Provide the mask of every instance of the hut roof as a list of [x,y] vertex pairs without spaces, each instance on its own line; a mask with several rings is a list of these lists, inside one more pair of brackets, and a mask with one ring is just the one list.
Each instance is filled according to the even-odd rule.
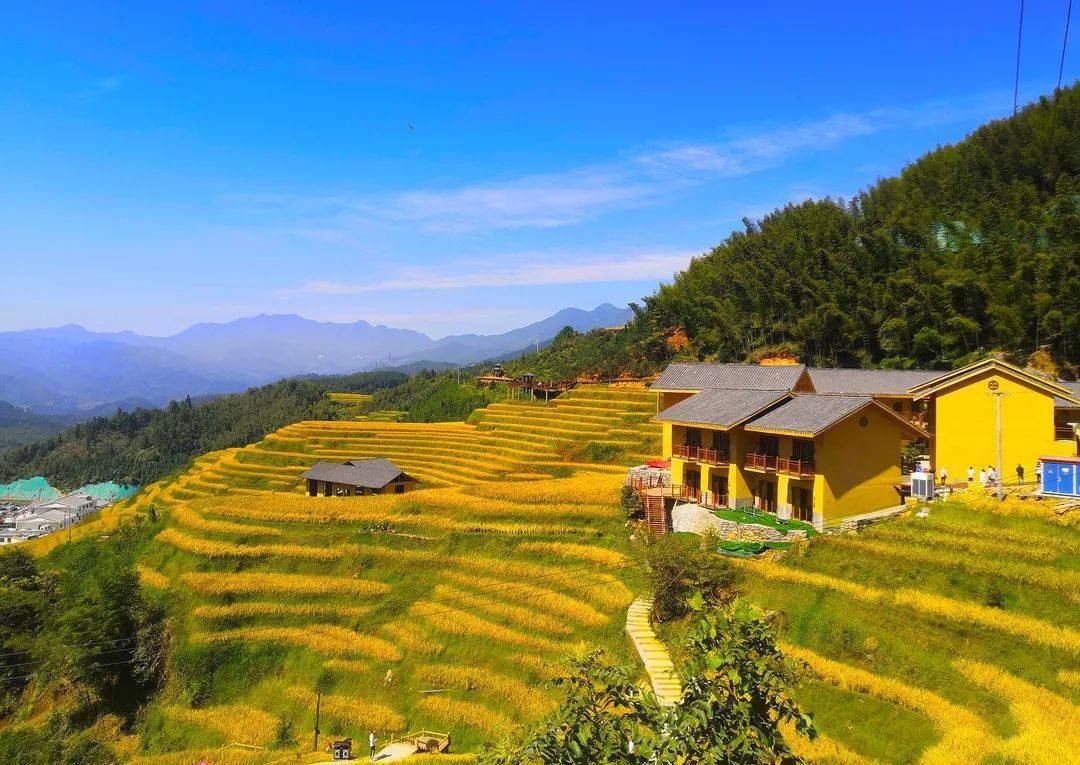
[[384,458],[376,458],[361,460],[351,460],[341,464],[325,462],[318,462],[300,476],[305,478],[374,489],[380,489],[402,477],[409,481],[415,481],[392,462]]

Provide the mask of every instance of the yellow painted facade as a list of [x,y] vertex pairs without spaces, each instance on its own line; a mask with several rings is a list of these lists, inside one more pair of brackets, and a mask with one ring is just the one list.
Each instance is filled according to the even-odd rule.
[[876,407],[868,407],[856,415],[840,422],[815,439],[818,468],[823,479],[821,505],[826,522],[837,519],[871,512],[900,504],[900,498],[896,488],[901,483],[901,468],[900,453],[903,442],[913,437],[906,427],[894,417]]
[[[794,441],[813,442],[815,468],[813,477],[798,476],[782,471],[758,469],[746,466],[746,453],[758,451],[761,434],[738,427],[729,431],[664,423],[665,454],[671,458],[672,484],[694,488],[700,492],[715,492],[713,476],[727,478],[725,506],[737,509],[755,507],[776,512],[781,518],[799,518],[797,489],[806,491],[810,499],[810,513],[801,518],[820,527],[849,517],[896,506],[900,501],[896,488],[901,482],[900,452],[903,441],[912,437],[911,431],[901,422],[878,407],[868,407],[815,437],[774,434],[778,441],[777,453],[782,457],[794,455]],[[699,430],[703,446],[710,446],[714,432],[726,432],[729,442],[728,465],[714,465],[673,456],[668,444],[686,443],[686,431]],[[775,507],[766,507],[764,499],[775,498]],[[771,494],[762,484],[775,484],[775,494]],[[687,480],[696,473],[700,480]]]
[[931,462],[937,475],[944,466],[955,481],[963,480],[970,465],[977,472],[990,466],[997,467],[997,436],[996,393],[1001,393],[1003,472],[1007,479],[1012,477],[1018,464],[1023,465],[1028,477],[1034,476],[1036,461],[1043,456],[1072,456],[1076,454],[1075,440],[1055,440],[1054,396],[1027,375],[1017,374],[1008,368],[990,367],[975,375],[959,379],[953,384],[929,395],[929,414],[932,423]]
[[[1077,456],[1077,439],[1061,437],[1062,428],[1055,429],[1055,397],[1070,399],[1068,389],[1004,362],[988,359],[932,379],[903,393],[873,396],[878,405],[866,407],[816,435],[772,433],[779,440],[772,452],[783,458],[797,458],[792,442],[800,439],[813,441],[814,476],[798,476],[781,470],[746,468],[746,453],[763,451],[752,422],[726,430],[690,423],[663,422],[663,455],[671,460],[672,482],[706,493],[723,488],[723,504],[732,508],[761,507],[784,517],[800,517],[799,504],[806,505],[807,491],[812,498],[813,523],[819,526],[898,505],[900,499],[896,489],[902,481],[900,455],[902,444],[929,432],[931,467],[936,476],[944,466],[952,482],[964,481],[969,465],[977,472],[997,464],[997,394],[1001,394],[1003,473],[1009,481],[1019,463],[1033,481],[1036,461],[1043,456]],[[726,433],[729,463],[714,466],[700,460],[687,460],[673,453],[678,446],[694,441],[709,449],[715,432]],[[657,391],[658,412],[692,396],[694,391]],[[727,480],[722,485],[712,482],[716,475]],[[688,431],[698,431],[690,440]]]

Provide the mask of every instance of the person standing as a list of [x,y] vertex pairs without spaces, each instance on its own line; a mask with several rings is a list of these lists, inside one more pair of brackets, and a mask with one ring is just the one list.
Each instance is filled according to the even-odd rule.
[[1037,485],[1040,490],[1042,486],[1042,482],[1043,466],[1041,460],[1036,462],[1035,471],[1035,477]]
[[369,734],[369,743],[370,757],[373,761],[375,757],[376,737],[375,730],[371,730]]
[[944,487],[947,483],[948,474],[945,466],[942,466],[940,470],[940,484]]
[[989,481],[991,485],[995,485],[998,478],[996,470],[993,466],[990,466],[988,472]]
[[987,484],[987,473],[985,469],[981,469],[979,473],[979,483],[983,485]]
[[969,466],[967,473],[967,480],[969,485],[973,483],[975,478],[975,472],[973,466]]
[[1018,480],[1018,485],[1023,486],[1024,484],[1024,479],[1025,471],[1023,465],[1018,463],[1016,468],[1016,472]]

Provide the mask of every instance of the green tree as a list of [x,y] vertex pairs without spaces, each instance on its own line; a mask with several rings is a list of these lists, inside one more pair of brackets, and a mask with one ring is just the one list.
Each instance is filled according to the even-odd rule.
[[688,765],[730,763],[797,763],[802,760],[795,755],[781,731],[781,726],[790,722],[798,735],[815,738],[816,730],[812,720],[800,707],[790,692],[799,680],[799,668],[783,656],[777,645],[774,630],[759,610],[744,604],[737,604],[732,608],[704,613],[690,633],[685,647],[688,658],[683,668],[684,692],[678,704],[669,712],[664,727],[671,735],[660,737],[657,748],[660,762],[676,762]]
[[714,535],[671,534],[659,536],[646,536],[641,545],[641,557],[648,587],[653,596],[653,617],[661,622],[690,613],[695,605],[711,607],[728,603],[735,597],[741,576],[729,558],[718,551],[718,540]]
[[797,736],[816,737],[815,725],[790,694],[799,677],[799,667],[781,655],[772,628],[762,613],[739,603],[724,609],[700,612],[685,644],[688,658],[681,672],[684,683],[684,695],[671,707],[660,706],[652,694],[641,689],[626,669],[611,665],[600,652],[592,652],[571,662],[569,674],[555,682],[565,695],[560,707],[523,741],[506,739],[486,749],[479,760],[486,765],[583,765],[595,763],[636,764],[657,762],[697,765],[784,763],[790,765],[801,762],[781,731],[789,723]]

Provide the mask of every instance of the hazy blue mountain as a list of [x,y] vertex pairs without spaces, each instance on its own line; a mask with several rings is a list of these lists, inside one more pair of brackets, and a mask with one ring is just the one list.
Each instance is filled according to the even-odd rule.
[[172,399],[232,392],[285,377],[316,374],[342,374],[382,367],[451,366],[516,355],[539,340],[542,345],[568,324],[579,331],[625,324],[631,311],[604,304],[591,311],[567,308],[541,321],[498,335],[463,334],[434,340],[419,332],[358,321],[353,323],[318,322],[295,315],[262,315],[221,323],[200,323],[170,337],[151,337],[128,332],[97,333],[76,325],[0,333],[0,400],[41,413],[61,413],[83,416],[88,412],[110,412],[142,405],[162,406]]
[[63,327],[58,329],[0,333],[0,361],[4,369],[0,377],[0,400],[46,413],[68,413],[134,397],[147,400],[159,405],[177,397],[242,390],[256,381],[249,376],[222,372],[161,348],[130,344],[136,336],[125,333],[107,333],[104,338],[80,328]]
[[541,346],[568,325],[579,331],[624,325],[633,316],[630,308],[617,308],[607,302],[590,311],[574,308],[563,309],[549,317],[520,328],[496,335],[463,334],[444,337],[419,353],[405,357],[404,362],[420,361],[439,361],[451,364],[465,364],[517,355],[522,351],[534,348],[538,340]]
[[416,331],[369,324],[366,320],[349,323],[318,322],[294,315],[261,315],[224,323],[201,323],[161,341],[159,346],[222,370],[230,370],[268,380],[286,376],[341,373],[397,362],[401,357],[431,345],[432,339]]

